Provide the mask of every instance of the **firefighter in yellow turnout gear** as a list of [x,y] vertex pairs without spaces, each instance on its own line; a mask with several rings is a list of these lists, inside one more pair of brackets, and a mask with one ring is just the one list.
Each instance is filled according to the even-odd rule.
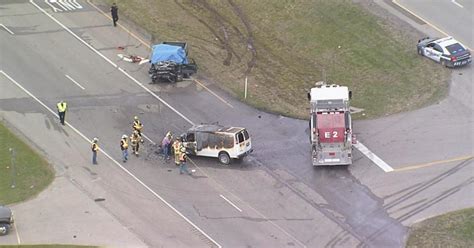
[[142,133],[141,133],[143,128],[143,124],[142,124],[137,116],[134,116],[134,121],[132,126],[133,130],[138,132],[138,134],[140,137],[140,142],[142,143],[144,142],[142,138]]
[[142,140],[138,132],[138,131],[135,130],[130,137],[130,141],[132,148],[132,153],[137,156],[139,155],[139,148],[141,140]]
[[174,142],[172,146],[173,146],[174,155],[175,159],[175,163],[177,167],[178,166],[180,165],[180,157],[182,145],[179,138],[177,137]]

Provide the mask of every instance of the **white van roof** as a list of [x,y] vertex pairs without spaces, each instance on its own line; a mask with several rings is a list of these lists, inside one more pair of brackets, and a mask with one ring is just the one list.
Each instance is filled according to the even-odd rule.
[[206,132],[214,132],[233,133],[237,133],[243,130],[245,128],[239,127],[228,127],[219,125],[211,124],[203,124],[199,125],[196,125],[190,128],[189,131]]

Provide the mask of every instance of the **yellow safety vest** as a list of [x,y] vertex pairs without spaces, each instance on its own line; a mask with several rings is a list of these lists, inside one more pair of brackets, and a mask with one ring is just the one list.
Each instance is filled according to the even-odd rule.
[[97,152],[99,149],[98,145],[95,143],[93,143],[92,146],[92,151],[93,151]]
[[61,112],[65,112],[67,108],[67,103],[65,102],[59,102],[57,105],[58,111]]
[[122,139],[121,142],[121,148],[125,150],[126,149],[128,149],[128,144],[126,140],[124,139]]

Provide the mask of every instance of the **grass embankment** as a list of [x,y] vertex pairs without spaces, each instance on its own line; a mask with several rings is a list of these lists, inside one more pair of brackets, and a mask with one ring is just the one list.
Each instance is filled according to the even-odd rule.
[[411,228],[410,235],[407,242],[407,248],[442,247],[474,247],[474,208],[471,208],[449,213],[428,219],[416,224]]
[[365,109],[365,119],[418,108],[437,101],[446,94],[449,70],[418,56],[415,47],[418,37],[408,28],[399,31],[391,24],[374,16],[361,6],[346,0],[319,0],[285,1],[263,0],[256,1],[236,0],[159,1],[151,0],[95,0],[108,3],[117,2],[122,16],[126,16],[154,36],[154,43],[169,40],[187,41],[190,46],[190,54],[198,63],[201,76],[214,80],[218,85],[238,98],[243,98],[245,75],[249,80],[249,94],[248,103],[261,109],[293,117],[308,118],[306,91],[325,78],[330,82],[349,86],[353,93],[353,106]]
[[[1,122],[0,125],[0,204],[9,204],[22,201],[31,197],[39,193],[51,183],[54,177],[54,172],[47,162],[38,154],[34,151],[24,142],[11,133]],[[11,166],[11,154],[9,150],[11,147],[15,152],[14,167]],[[15,187],[11,188],[14,183]]]

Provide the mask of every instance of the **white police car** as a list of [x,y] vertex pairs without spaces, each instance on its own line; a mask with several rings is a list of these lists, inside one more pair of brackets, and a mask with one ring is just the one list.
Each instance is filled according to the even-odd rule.
[[463,45],[451,37],[439,38],[432,38],[426,37],[418,41],[417,48],[418,54],[425,56],[447,67],[454,67],[463,66],[468,64],[472,62],[471,54],[467,48]]

